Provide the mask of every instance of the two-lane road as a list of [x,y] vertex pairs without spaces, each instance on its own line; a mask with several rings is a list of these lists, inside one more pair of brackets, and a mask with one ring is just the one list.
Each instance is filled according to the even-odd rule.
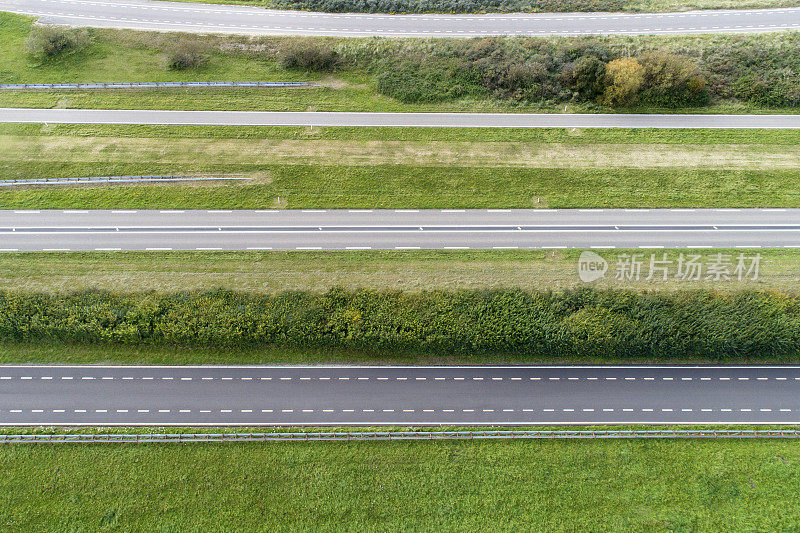
[[181,210],[68,210],[60,211],[34,210],[0,211],[0,251],[147,250],[283,250],[414,249],[571,248],[800,247],[800,209],[633,209],[512,210],[508,209],[380,210],[363,209],[337,210],[306,210],[201,211]]
[[303,367],[135,367],[113,366],[0,366],[0,425],[411,425],[433,424],[454,425],[624,424],[800,424],[800,367],[562,367],[552,366],[400,367],[319,366]]
[[0,123],[99,124],[202,125],[324,127],[411,127],[434,128],[443,127],[466,128],[619,128],[712,129],[800,129],[800,114],[788,115],[660,114],[482,113],[408,113],[386,112],[306,112],[144,110],[0,108]]
[[147,30],[278,35],[437,37],[460,37],[498,35],[605,35],[707,33],[745,33],[800,29],[800,8],[752,10],[708,10],[688,12],[641,14],[611,13],[495,14],[463,15],[414,15],[338,14],[269,10],[256,7],[135,0],[120,2],[104,0],[0,0],[0,10],[37,16],[45,23]]

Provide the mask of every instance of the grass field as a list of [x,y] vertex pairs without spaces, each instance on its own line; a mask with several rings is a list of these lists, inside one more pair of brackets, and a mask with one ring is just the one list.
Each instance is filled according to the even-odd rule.
[[498,530],[572,531],[579,530],[644,531],[692,531],[793,530],[800,527],[795,510],[800,502],[800,451],[793,441],[604,441],[331,443],[258,445],[7,446],[0,449],[0,524],[8,530],[249,531],[346,530],[350,531],[415,530],[468,531],[491,523]]
[[[435,251],[407,250],[403,251],[355,251],[318,253],[301,251],[277,252],[45,252],[0,254],[0,290],[62,293],[79,290],[94,289],[118,292],[204,290],[219,288],[266,293],[294,290],[326,291],[333,287],[405,290],[518,288],[529,291],[574,288],[582,284],[577,275],[578,250],[529,251],[513,250],[457,250]],[[762,256],[758,281],[717,282],[645,281],[615,281],[613,270],[617,254],[642,254],[646,264],[654,251],[659,260],[663,250],[620,250],[604,253],[611,266],[606,279],[593,283],[594,287],[663,290],[702,288],[723,291],[750,289],[796,291],[800,289],[800,251],[759,249]],[[703,249],[693,252],[707,260],[718,253],[754,255],[756,251]],[[676,259],[679,251],[671,251],[672,260]]]
[[7,208],[303,208],[680,207],[787,207],[800,205],[800,195],[796,188],[800,133],[794,131],[696,130],[481,130],[390,128],[226,128],[203,127],[0,125],[0,179],[14,179],[149,174],[241,174],[253,180],[226,184],[19,188],[0,190],[0,203]]

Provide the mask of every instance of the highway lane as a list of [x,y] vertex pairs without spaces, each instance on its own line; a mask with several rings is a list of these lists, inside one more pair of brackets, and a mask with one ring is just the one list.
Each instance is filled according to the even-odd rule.
[[666,128],[757,129],[800,129],[800,115],[638,114],[565,114],[481,113],[391,113],[369,112],[281,112],[233,111],[138,110],[1,108],[0,108],[0,123],[120,124],[197,125],[247,125],[276,126],[427,127],[510,128]]
[[4,366],[0,368],[0,425],[374,425],[440,425],[645,424],[795,424],[800,423],[800,367],[672,367],[506,366],[460,367],[256,366],[240,367]]
[[0,211],[0,251],[141,250],[287,250],[408,249],[569,248],[800,247],[800,209],[684,209],[486,210],[384,210],[354,209],[350,210],[282,210],[238,211],[130,210]]
[[169,31],[231,33],[265,35],[328,35],[332,36],[457,37],[496,35],[517,35],[540,36],[549,35],[723,33],[744,33],[800,29],[800,9],[726,10],[644,14],[598,13],[443,15],[437,14],[425,15],[337,14],[269,10],[256,7],[181,3],[135,0],[116,2],[97,0],[0,0],[0,10],[38,16],[43,23]]

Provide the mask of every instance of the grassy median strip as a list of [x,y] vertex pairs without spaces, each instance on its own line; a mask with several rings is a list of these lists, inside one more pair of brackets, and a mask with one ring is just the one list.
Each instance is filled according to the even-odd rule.
[[10,530],[107,530],[145,531],[182,529],[262,531],[268,530],[471,530],[491,523],[504,530],[691,530],[695,531],[796,529],[800,523],[790,510],[800,505],[800,452],[794,441],[658,441],[410,442],[171,445],[102,445],[6,446],[0,449],[0,523]]
[[[800,194],[796,188],[797,170],[741,170],[707,169],[690,172],[684,169],[612,169],[590,168],[574,169],[471,167],[467,168],[388,165],[365,166],[287,165],[229,165],[223,166],[122,163],[64,163],[59,165],[59,177],[152,174],[233,174],[253,177],[252,181],[192,186],[174,184],[152,185],[78,187],[4,188],[0,193],[0,204],[9,209],[252,209],[275,208],[523,208],[660,208],[700,207],[800,207]],[[6,175],[9,179],[42,176],[42,167],[36,163],[15,163]],[[57,177],[45,171],[46,177]]]
[[142,163],[188,165],[192,164],[241,165],[331,165],[354,166],[394,165],[479,167],[598,168],[665,168],[684,167],[696,169],[795,169],[800,167],[800,146],[788,144],[769,145],[750,142],[743,144],[724,144],[600,142],[589,144],[582,142],[502,142],[482,140],[405,140],[267,139],[172,138],[168,142],[162,138],[47,136],[0,135],[1,156],[6,160],[44,163],[56,161],[66,163],[94,162],[101,159],[111,164],[125,163],[134,159]]
[[0,179],[17,179],[149,174],[238,174],[253,180],[239,183],[194,185],[140,185],[129,187],[6,188],[0,191],[0,203],[6,208],[186,208],[209,209],[258,208],[381,208],[604,207],[787,207],[800,206],[800,196],[795,187],[800,158],[800,131],[583,130],[550,129],[531,131],[494,129],[481,130],[390,128],[217,128],[205,127],[4,125],[0,127]]
[[800,143],[800,130],[726,129],[697,129],[559,128],[427,128],[401,127],[324,127],[160,125],[60,124],[43,124],[1,123],[0,135],[11,138],[30,137],[29,143],[41,143],[50,138],[87,139],[148,139],[160,140],[190,139],[230,141],[235,140],[262,141],[349,141],[422,142],[437,141],[444,142],[562,144],[573,146],[601,144],[641,145],[645,152],[648,145],[720,145],[747,146],[755,150],[778,146],[791,147]]

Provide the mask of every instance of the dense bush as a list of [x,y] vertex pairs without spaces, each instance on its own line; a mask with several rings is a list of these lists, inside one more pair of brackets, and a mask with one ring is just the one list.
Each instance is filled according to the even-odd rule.
[[167,54],[167,58],[166,65],[168,70],[183,70],[202,67],[208,61],[209,57],[204,51],[203,47],[200,43],[192,41],[179,41]]
[[622,0],[267,0],[266,6],[279,9],[298,9],[314,11],[337,12],[386,13],[469,13],[492,12],[527,12],[620,11],[624,9],[626,3]]
[[686,57],[658,51],[644,53],[639,60],[644,69],[643,92],[641,99],[648,104],[670,107],[676,107],[695,106],[705,104],[708,100],[707,83],[698,66]]
[[571,71],[573,87],[578,93],[580,97],[589,100],[595,99],[604,91],[606,76],[606,64],[595,56],[591,55],[582,57],[576,61]]
[[[502,99],[531,103],[555,104],[567,102],[615,105],[640,105],[677,108],[705,105],[709,102],[736,99],[767,106],[800,106],[800,34],[786,33],[781,35],[604,38],[600,37],[566,38],[493,37],[466,39],[372,39],[340,41],[336,49],[340,59],[349,66],[371,73],[380,92],[407,102],[429,102],[457,98],[489,95]],[[297,43],[314,43],[306,38]]]
[[457,72],[458,66],[441,62],[437,64],[428,64],[423,61],[416,60],[412,61],[407,61],[401,62],[391,61],[384,63],[379,63],[376,67],[377,74],[375,79],[377,88],[381,93],[406,103],[425,102],[434,102],[462,97],[468,94],[468,87],[476,91],[474,84],[453,82],[465,74]]
[[644,82],[645,69],[634,57],[615,59],[606,65],[605,72],[605,87],[602,98],[603,103],[612,107],[632,105],[638,101],[640,91]]
[[280,67],[290,69],[302,69],[316,71],[331,71],[339,65],[340,57],[331,43],[314,39],[304,38],[283,42],[277,53],[277,60]]
[[149,293],[126,295],[92,292],[63,295],[24,294],[0,292],[0,340],[87,343],[113,343],[231,347],[255,346],[348,348],[368,353],[387,351],[446,354],[457,353],[502,353],[528,357],[575,356],[665,358],[699,358],[727,360],[750,357],[771,358],[800,355],[800,297],[766,292],[723,294],[701,291],[639,293],[635,292],[582,290],[560,293],[528,293],[520,291],[479,291],[393,292],[332,290],[324,294],[293,292],[264,296],[223,291],[168,294]]
[[76,51],[90,44],[92,40],[91,35],[87,29],[73,29],[61,26],[34,26],[25,42],[26,50],[29,56],[38,60],[44,60],[56,57],[69,51]]

